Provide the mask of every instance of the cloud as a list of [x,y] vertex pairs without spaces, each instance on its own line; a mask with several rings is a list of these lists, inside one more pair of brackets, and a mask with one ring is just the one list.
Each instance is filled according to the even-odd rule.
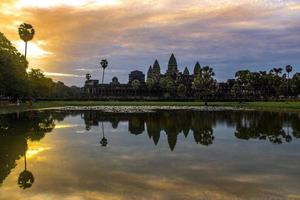
[[[201,1],[191,0],[185,1],[163,0],[147,1],[123,0],[120,4],[109,6],[76,6],[64,5],[48,7],[23,7],[16,16],[4,15],[4,19],[0,18],[0,25],[4,27],[3,32],[13,40],[18,40],[17,28],[21,19],[34,25],[36,32],[35,40],[47,42],[42,48],[52,54],[43,59],[30,58],[31,67],[39,67],[46,71],[60,71],[61,73],[72,74],[80,71],[84,74],[91,73],[94,78],[98,76],[99,59],[106,58],[110,61],[106,80],[110,80],[114,76],[118,76],[121,82],[127,82],[129,70],[139,69],[145,72],[155,59],[159,60],[164,71],[171,52],[175,52],[181,70],[187,65],[191,70],[198,59],[203,65],[211,65],[215,70],[219,80],[231,78],[236,70],[246,68],[253,70],[266,70],[273,66],[291,64],[295,66],[299,65],[299,37],[300,29],[298,22],[300,15],[298,11],[299,2],[290,0],[285,1],[273,0],[243,0],[239,1],[227,0],[205,0]],[[61,79],[68,84],[75,84],[82,85],[81,80]],[[78,66],[86,66],[87,71],[78,70]],[[13,5],[13,1],[6,3],[6,9],[9,4]]]
[[81,78],[85,76],[82,76],[74,74],[59,73],[53,72],[45,72],[43,73],[47,76],[48,76],[52,77],[50,76],[58,77],[75,77],[78,78],[76,77]]

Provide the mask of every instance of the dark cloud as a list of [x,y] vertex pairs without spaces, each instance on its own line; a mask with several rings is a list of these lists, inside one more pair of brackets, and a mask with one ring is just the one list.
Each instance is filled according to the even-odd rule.
[[[265,1],[261,3],[245,0],[238,3],[231,1],[222,1],[222,6],[216,7],[213,1],[205,1],[201,4],[197,1],[177,2],[165,0],[157,3],[144,2],[140,3],[133,1],[124,1],[122,5],[109,7],[101,7],[93,9],[86,9],[74,7],[34,8],[23,9],[23,16],[35,26],[37,30],[36,40],[46,41],[45,50],[53,53],[53,55],[46,57],[40,65],[45,71],[81,75],[86,72],[76,70],[80,65],[89,68],[99,68],[99,59],[108,58],[110,70],[107,74],[106,81],[110,80],[114,76],[118,76],[121,82],[127,82],[129,70],[139,69],[145,72],[155,59],[159,59],[164,71],[171,52],[176,54],[181,70],[187,65],[191,70],[198,59],[203,65],[211,65],[215,69],[218,80],[224,80],[233,77],[235,70],[246,68],[253,70],[268,70],[275,66],[282,66],[288,64],[294,65],[296,70],[300,60],[299,55],[300,45],[298,20],[300,16],[297,9],[298,1]],[[84,78],[69,77],[62,80],[69,84],[81,85]],[[93,71],[91,76],[100,77],[99,72]],[[8,30],[13,39],[17,38]],[[1,20],[0,24],[6,24]]]

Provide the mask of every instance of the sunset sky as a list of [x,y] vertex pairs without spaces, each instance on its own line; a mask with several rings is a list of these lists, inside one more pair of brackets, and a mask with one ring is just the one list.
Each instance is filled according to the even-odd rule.
[[288,64],[294,65],[294,71],[300,71],[300,0],[173,0],[62,0],[0,0],[0,30],[23,53],[25,45],[20,41],[17,30],[18,26],[23,22],[33,24],[37,34],[29,45],[29,66],[33,68],[40,68],[50,77],[64,82],[68,85],[75,85],[82,86],[85,79],[84,74],[91,73],[93,79],[100,79],[101,73],[98,62],[103,58],[108,59],[109,63],[105,81],[110,83],[112,76],[117,76],[121,82],[127,82],[130,70],[138,69],[147,72],[149,66],[153,64],[154,60],[158,58],[164,74],[171,52],[175,54],[181,71],[187,65],[191,72],[197,60],[202,65],[209,65],[215,69],[217,79],[222,81],[233,77],[236,70],[242,69],[259,70],[268,70],[274,67],[282,67]]

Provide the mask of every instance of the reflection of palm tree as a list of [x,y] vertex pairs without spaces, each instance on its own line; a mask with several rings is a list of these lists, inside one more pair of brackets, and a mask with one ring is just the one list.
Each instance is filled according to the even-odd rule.
[[290,143],[292,140],[292,136],[290,134],[290,116],[288,116],[288,120],[287,135],[285,137],[286,142]]
[[18,184],[20,188],[25,189],[23,190],[30,188],[34,182],[34,178],[33,174],[29,171],[27,169],[26,152],[26,149],[25,151],[24,158],[24,167],[25,167],[24,171],[20,173],[18,180]]
[[105,137],[104,133],[104,129],[103,120],[102,123],[102,138],[100,142],[101,146],[106,147],[108,143],[108,141]]

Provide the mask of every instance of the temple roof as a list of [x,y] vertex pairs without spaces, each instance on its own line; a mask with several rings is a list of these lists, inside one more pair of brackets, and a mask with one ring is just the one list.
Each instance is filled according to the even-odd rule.
[[151,64],[148,70],[148,73],[152,73],[152,67]]
[[183,74],[185,75],[189,75],[189,71],[187,67],[185,67]]
[[157,60],[156,59],[153,65],[153,71],[157,71],[160,72],[160,66]]
[[199,63],[198,61],[195,65],[194,70],[194,74],[197,74],[199,71],[200,73],[201,67]]
[[175,57],[173,53],[172,53],[171,57],[170,57],[168,65],[171,66],[177,66],[177,62]]

